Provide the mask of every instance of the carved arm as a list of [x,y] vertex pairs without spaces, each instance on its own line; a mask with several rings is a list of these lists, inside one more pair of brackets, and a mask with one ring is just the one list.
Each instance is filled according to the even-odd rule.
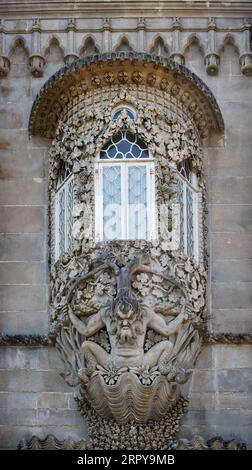
[[70,308],[69,315],[69,317],[72,323],[79,333],[86,337],[92,336],[94,334],[101,329],[104,325],[104,323],[101,317],[100,312],[91,316],[88,320],[86,325],[75,315],[73,313]]
[[179,328],[182,323],[187,320],[187,315],[184,314],[184,312],[181,312],[175,319],[171,321],[167,324],[162,316],[158,315],[153,311],[151,309],[150,314],[150,319],[148,324],[149,328],[153,329],[153,330],[162,335],[168,337],[176,332]]

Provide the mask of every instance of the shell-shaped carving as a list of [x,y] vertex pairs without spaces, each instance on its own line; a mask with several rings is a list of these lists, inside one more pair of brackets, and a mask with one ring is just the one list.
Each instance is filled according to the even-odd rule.
[[145,423],[150,420],[158,420],[164,416],[178,398],[179,393],[176,386],[172,386],[168,381],[166,377],[161,375],[156,377],[152,384],[148,386],[142,384],[136,375],[130,372],[126,372],[120,376],[117,383],[113,385],[107,385],[101,375],[96,375],[91,378],[86,390],[86,398],[99,415],[107,419],[113,418],[119,423],[125,423],[133,420],[139,423]]

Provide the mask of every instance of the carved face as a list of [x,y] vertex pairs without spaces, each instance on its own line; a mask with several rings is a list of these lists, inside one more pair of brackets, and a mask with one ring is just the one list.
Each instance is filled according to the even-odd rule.
[[114,301],[112,307],[112,314],[114,319],[121,320],[125,325],[134,321],[138,318],[140,314],[138,301],[137,300],[130,291],[128,288],[124,288],[119,291],[117,296]]

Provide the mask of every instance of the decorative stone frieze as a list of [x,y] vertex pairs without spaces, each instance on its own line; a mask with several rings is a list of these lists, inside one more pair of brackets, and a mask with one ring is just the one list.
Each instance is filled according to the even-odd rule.
[[[167,100],[172,100],[169,96],[176,97],[179,108],[182,96],[187,92],[191,98],[181,106],[195,110],[191,115],[196,125],[202,138],[206,137],[213,130],[223,132],[223,122],[219,108],[212,94],[203,82],[186,68],[170,60],[155,56],[130,52],[122,52],[120,53],[106,54],[88,57],[63,68],[53,76],[42,88],[34,103],[30,118],[29,129],[32,134],[37,134],[53,138],[58,120],[61,119],[62,107],[62,100],[70,106],[71,96],[67,91],[67,87],[79,88],[84,80],[87,92],[91,92],[103,82],[109,67],[113,62],[114,83],[120,85],[128,83],[136,83],[144,89],[148,86],[167,91]],[[151,84],[149,78],[151,73],[155,78]]]
[[[222,450],[246,450],[247,447],[245,443],[238,442],[234,439],[227,441],[220,437],[214,437],[208,440],[200,435],[196,435],[192,440],[187,439],[171,440],[165,442],[166,446],[162,450],[211,450],[215,451]],[[75,441],[70,437],[63,441],[58,440],[54,435],[49,435],[44,438],[46,439],[41,439],[34,435],[30,440],[23,439],[18,443],[18,450],[90,450],[94,448],[97,449],[98,439],[95,435],[96,445],[93,447],[87,444],[84,440],[80,441]],[[131,449],[135,448],[138,450],[143,449],[143,442],[147,439],[142,428],[141,442],[137,442],[138,448],[134,442],[134,438],[138,436],[134,427],[126,436],[120,434],[116,428],[115,436],[117,440],[115,444],[119,444],[121,439],[123,447],[119,449],[125,449],[125,437],[126,437],[127,449]],[[164,429],[157,428],[158,436]],[[146,447],[146,449],[152,449],[152,442],[150,447]],[[106,438],[106,433],[105,431],[103,442]],[[108,448],[117,449],[118,447],[111,447]]]

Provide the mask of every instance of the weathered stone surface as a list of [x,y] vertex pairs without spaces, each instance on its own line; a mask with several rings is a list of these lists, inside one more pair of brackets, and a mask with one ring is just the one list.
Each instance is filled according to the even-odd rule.
[[17,333],[21,335],[24,334],[35,334],[48,335],[48,311],[38,311],[34,310],[30,311],[25,310],[25,311],[20,310],[18,311],[1,311],[0,316],[0,324],[1,332],[4,334],[16,335]]
[[215,367],[218,369],[225,369],[250,368],[252,360],[252,345],[228,345],[222,346],[217,344],[213,349],[214,356],[215,360]]
[[224,282],[212,283],[212,304],[213,308],[217,309],[228,308],[250,308],[252,301],[252,282],[234,282],[230,283]]
[[218,408],[223,409],[250,410],[251,412],[251,404],[252,398],[251,393],[241,392],[224,392],[226,393],[222,393],[218,394]]
[[[251,204],[252,194],[252,176],[238,176],[212,177],[211,180],[211,193],[210,202],[213,204],[220,204],[223,209],[225,208],[221,205],[228,204]],[[231,206],[231,210],[235,213],[235,207]],[[237,207],[237,213],[243,208]],[[225,212],[223,211],[223,215]]]
[[232,392],[230,391],[239,392],[252,392],[252,373],[251,369],[229,369],[225,370],[221,370],[217,372],[218,380],[218,388],[219,392]]
[[216,379],[214,371],[202,370],[195,370],[193,373],[192,384],[191,391],[194,392],[214,392],[216,388]]
[[46,241],[43,235],[33,234],[29,234],[15,235],[10,234],[6,235],[0,235],[0,261],[41,261],[45,260],[46,248]]
[[59,408],[65,409],[69,408],[69,406],[70,394],[66,394],[57,392],[43,392],[39,394],[38,395],[36,399],[36,404],[37,408],[47,409],[54,408],[58,409]]
[[212,233],[212,254],[214,259],[246,259],[251,258],[252,234],[248,232],[243,233],[233,232],[228,233]]
[[42,233],[45,229],[45,208],[43,207],[21,206],[17,207],[9,206],[2,206],[0,209],[0,232],[9,234],[32,233]]
[[215,232],[252,232],[252,205],[242,205],[220,204],[217,205],[213,205],[211,210],[212,216],[212,230]]
[[234,282],[236,281],[241,282],[252,282],[252,259],[222,259],[220,260],[213,260],[212,267],[212,282]]
[[212,317],[211,322],[216,333],[226,331],[227,329],[232,333],[252,333],[252,309],[212,309]]
[[30,261],[26,262],[20,262],[18,261],[14,262],[2,261],[0,264],[0,284],[4,285],[5,284],[45,284],[47,277],[47,267],[45,263],[41,262],[34,262]]
[[56,371],[42,371],[32,370],[28,371],[24,370],[2,370],[1,373],[1,387],[3,391],[11,391],[18,392],[16,391],[27,392],[41,392],[41,390],[51,392],[61,392],[61,391],[69,393],[70,389],[65,383],[64,381]]
[[47,285],[7,285],[5,286],[0,286],[0,292],[1,306],[2,310],[14,311],[19,310],[45,310],[47,306]]
[[32,392],[0,392],[0,408],[9,409],[14,409],[12,408],[19,409],[17,408],[26,409],[35,409],[37,405],[37,394]]
[[42,205],[46,204],[46,191],[47,193],[46,183],[43,178],[25,177],[23,178],[14,178],[1,180],[0,191],[0,200],[2,205]]
[[28,348],[24,347],[20,348],[14,347],[2,347],[0,350],[0,369],[24,369],[47,370],[49,369],[48,356],[48,350],[44,348]]

